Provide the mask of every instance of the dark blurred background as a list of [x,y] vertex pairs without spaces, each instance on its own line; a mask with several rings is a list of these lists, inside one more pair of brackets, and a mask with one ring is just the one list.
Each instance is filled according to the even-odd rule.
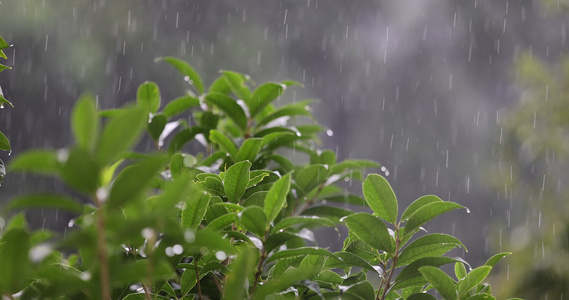
[[[549,114],[569,108],[567,69],[563,63],[567,50],[567,0],[458,1],[454,0],[345,1],[333,0],[271,1],[212,1],[6,0],[0,6],[0,35],[14,47],[7,50],[9,70],[0,73],[0,81],[5,97],[16,106],[0,110],[0,128],[12,142],[13,154],[0,153],[4,162],[32,147],[59,149],[72,143],[68,124],[70,111],[78,96],[86,91],[96,94],[100,108],[116,107],[135,99],[137,86],[148,79],[159,83],[163,103],[182,94],[187,84],[166,63],[153,63],[157,56],[175,56],[191,62],[208,85],[222,68],[249,74],[256,81],[292,79],[305,83],[306,89],[293,88],[280,101],[319,98],[313,110],[320,124],[332,131],[322,136],[323,146],[336,151],[339,158],[360,158],[377,160],[390,170],[388,178],[403,206],[427,193],[468,206],[471,212],[457,211],[436,219],[427,229],[455,234],[469,248],[469,253],[458,252],[477,267],[497,251],[514,251],[514,255],[498,266],[493,275],[494,289],[502,295],[526,297],[530,299],[561,299],[569,297],[567,243],[567,165],[569,130],[569,114],[558,116],[559,122],[538,122],[544,129],[536,132],[536,121],[551,119]],[[0,205],[18,193],[63,189],[57,181],[10,173],[0,188]],[[64,229],[70,216],[57,212],[39,211],[34,216],[34,225]],[[555,131],[553,138],[540,140]],[[341,242],[332,238],[327,245]],[[530,129],[518,132],[523,124]]]

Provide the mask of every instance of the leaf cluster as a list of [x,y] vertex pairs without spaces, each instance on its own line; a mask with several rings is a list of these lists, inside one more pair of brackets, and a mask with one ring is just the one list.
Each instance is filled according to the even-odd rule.
[[[388,181],[378,173],[365,176],[365,169],[381,167],[376,162],[362,160],[338,161],[334,152],[318,149],[318,134],[322,129],[311,116],[309,99],[277,107],[276,102],[286,89],[302,84],[293,81],[269,82],[255,86],[247,75],[224,70],[207,90],[198,74],[187,62],[171,57],[156,59],[166,62],[186,78],[190,89],[182,96],[163,105],[158,85],[147,81],[138,88],[136,103],[112,110],[98,110],[92,96],[84,95],[76,103],[70,120],[76,146],[58,150],[35,150],[22,154],[10,162],[8,171],[38,173],[59,178],[89,202],[81,203],[78,198],[57,194],[27,194],[16,197],[3,209],[8,212],[35,207],[67,210],[79,214],[64,237],[54,232],[28,230],[22,214],[13,215],[0,241],[0,294],[9,298],[99,299],[267,299],[434,299],[427,291],[436,291],[446,299],[492,299],[490,286],[483,282],[497,261],[509,253],[501,253],[493,257],[483,266],[467,272],[465,260],[443,256],[451,249],[466,248],[456,237],[438,233],[422,234],[424,225],[438,215],[463,207],[431,195],[419,198],[400,213],[398,201]],[[341,251],[333,252],[317,246],[314,228],[347,226],[349,231]],[[146,153],[134,152],[134,148],[145,132],[154,142],[155,150]],[[363,197],[342,189],[344,179],[362,181]],[[298,165],[282,154],[282,149],[292,149],[306,156],[309,163]],[[438,268],[448,263],[455,263],[456,281]],[[190,142],[202,144],[204,152],[196,154],[188,152]],[[355,212],[336,206],[368,208],[372,213]],[[373,286],[368,276],[377,278],[380,285]]]

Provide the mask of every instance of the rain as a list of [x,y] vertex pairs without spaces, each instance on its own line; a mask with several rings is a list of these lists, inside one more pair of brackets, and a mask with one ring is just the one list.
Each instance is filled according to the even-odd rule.
[[[450,0],[349,1],[331,0],[266,1],[138,1],[76,0],[46,1],[19,0],[0,3],[0,34],[12,47],[4,50],[8,58],[0,62],[13,68],[0,73],[0,93],[16,107],[4,106],[0,111],[0,130],[11,140],[12,154],[1,152],[0,157],[7,165],[13,157],[29,149],[58,149],[58,159],[65,161],[69,153],[64,149],[73,143],[68,120],[74,103],[85,92],[96,96],[98,109],[115,108],[135,100],[138,85],[148,80],[158,83],[163,103],[183,94],[189,84],[163,62],[155,62],[156,57],[173,56],[189,61],[208,85],[223,69],[246,73],[257,83],[289,79],[302,82],[306,87],[290,87],[278,101],[278,105],[315,98],[311,108],[319,124],[327,128],[321,133],[322,148],[334,150],[339,160],[351,158],[375,160],[383,166],[380,170],[392,185],[403,207],[423,195],[432,194],[468,207],[468,212],[456,211],[436,218],[426,230],[457,235],[470,251],[453,253],[479,266],[497,251],[511,251],[516,254],[495,268],[490,279],[498,298],[518,296],[530,299],[561,299],[569,297],[567,255],[569,232],[566,179],[569,172],[567,77],[569,3],[565,0],[454,1]],[[58,192],[78,197],[53,178],[7,172],[3,179],[0,171],[0,208],[12,197],[29,191]],[[75,215],[51,210],[33,210],[28,213],[31,226],[65,231]],[[335,250],[341,248],[341,240],[334,229],[328,229],[317,245]],[[40,261],[50,248],[42,246],[30,254]],[[152,140],[144,139],[138,150],[153,149]],[[345,185],[356,192],[362,187],[349,181]],[[195,240],[194,232],[186,232],[186,241]],[[309,240],[320,239],[311,233],[303,232]],[[179,248],[167,249],[172,255],[181,253]],[[171,123],[167,130],[175,130],[179,123]],[[0,217],[0,235],[6,222]],[[107,189],[96,192],[106,196]]]

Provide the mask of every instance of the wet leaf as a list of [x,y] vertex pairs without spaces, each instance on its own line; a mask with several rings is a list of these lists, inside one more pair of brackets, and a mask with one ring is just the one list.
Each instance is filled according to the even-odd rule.
[[497,263],[499,261],[504,257],[509,255],[513,253],[510,252],[504,252],[493,255],[491,258],[489,258],[485,264],[487,266],[494,267]]
[[309,165],[300,170],[295,177],[295,181],[298,186],[306,193],[310,192],[311,190],[315,188],[320,184],[327,180],[329,171],[327,167],[323,165]]
[[161,102],[159,89],[156,83],[147,81],[140,85],[137,91],[137,101],[138,105],[146,111],[152,113],[156,113],[160,106],[160,102]]
[[223,70],[222,73],[222,77],[225,81],[226,84],[235,95],[246,103],[249,103],[251,97],[249,88],[244,84],[249,80],[247,76],[243,74],[231,71]]
[[241,106],[232,98],[226,95],[222,94],[214,93],[209,93],[205,98],[206,102],[211,105],[215,105],[217,107],[227,115],[240,129],[244,131],[247,127],[247,117]]
[[114,207],[123,206],[131,200],[134,199],[143,192],[151,181],[159,172],[163,170],[165,163],[164,157],[156,156],[158,157],[150,157],[127,167],[121,171],[113,183],[110,191],[109,204]]
[[0,133],[0,150],[9,151],[10,153],[11,149],[11,146],[9,141],[5,135],[1,132]]
[[261,207],[257,206],[250,206],[241,212],[240,217],[241,224],[249,231],[257,236],[262,239],[265,239],[265,232],[268,224],[267,223],[266,216],[264,211]]
[[236,161],[238,152],[236,147],[232,141],[229,138],[219,131],[215,130],[211,130],[209,134],[209,137],[211,141],[219,146],[220,150],[226,153],[230,156],[233,161]]
[[262,139],[258,138],[249,138],[244,141],[239,150],[237,156],[237,161],[243,161],[247,160],[251,162],[254,162],[261,148],[262,143]]
[[405,236],[407,235],[420,227],[427,222],[439,215],[446,212],[464,207],[454,202],[434,202],[421,207],[417,210],[409,219],[406,223],[403,231]]
[[311,116],[310,112],[305,105],[292,104],[285,106],[279,108],[270,114],[260,120],[257,124],[258,128],[259,127],[263,126],[279,118],[285,117],[302,116]]
[[276,218],[283,206],[285,202],[287,194],[289,193],[291,180],[291,173],[288,173],[282,177],[274,183],[266,195],[265,200],[264,210],[267,217],[267,222],[270,223]]
[[291,217],[284,218],[277,223],[272,230],[272,232],[277,232],[288,228],[297,225],[303,225],[301,226],[310,225],[315,225],[331,227],[335,227],[335,223],[328,219],[316,216],[293,216]]
[[211,198],[209,194],[205,193],[200,193],[199,196],[195,195],[189,198],[186,202],[186,207],[182,210],[181,217],[181,224],[184,229],[188,229],[197,230],[203,219],[205,215]]
[[469,291],[473,289],[479,284],[485,280],[492,268],[491,266],[482,266],[477,268],[476,268],[469,272],[458,284],[458,295],[460,299],[468,294]]
[[155,61],[165,61],[171,65],[179,71],[183,75],[188,77],[188,82],[194,86],[197,90],[199,94],[204,94],[204,88],[201,79],[198,74],[190,64],[184,61],[174,57],[160,57],[155,59]]
[[97,115],[94,97],[91,95],[83,95],[77,102],[74,107],[71,117],[71,128],[76,142],[78,146],[90,152],[94,149],[96,143],[98,138],[99,124],[99,119]]
[[200,103],[198,99],[189,95],[187,95],[175,99],[169,102],[163,109],[162,114],[169,118],[184,112],[189,109],[193,107],[199,106]]
[[75,200],[67,197],[55,194],[30,194],[28,195],[20,195],[13,198],[5,205],[3,209],[8,212],[21,209],[34,208],[46,208],[59,209],[76,213],[81,213],[83,209],[82,205]]
[[248,161],[242,161],[233,165],[227,169],[224,181],[224,186],[225,192],[229,201],[233,203],[239,203],[248,185],[250,178],[250,171],[251,163]]
[[465,246],[456,238],[450,235],[433,233],[435,234],[429,234],[419,238],[407,246],[401,253],[397,262],[397,266],[401,266],[409,264],[418,259],[425,257],[433,257],[440,256],[457,247],[461,247],[466,250]]
[[123,153],[131,148],[138,140],[142,134],[142,130],[146,127],[147,121],[147,112],[139,108],[131,108],[108,121],[108,122],[103,130],[97,153],[97,159],[100,163],[105,164],[113,163],[120,158]]
[[377,174],[369,174],[363,184],[363,194],[368,204],[375,214],[384,220],[394,224],[397,222],[398,212],[398,205],[397,200],[392,188],[385,178]]
[[370,246],[376,249],[390,253],[392,253],[394,249],[394,242],[392,237],[390,236],[387,228],[383,221],[372,215],[365,213],[356,213],[348,216],[344,220],[349,230],[361,240]]
[[454,300],[458,299],[457,296],[456,282],[445,273],[441,270],[435,267],[428,266],[425,266],[418,269],[428,282],[435,287],[438,292],[447,300]]

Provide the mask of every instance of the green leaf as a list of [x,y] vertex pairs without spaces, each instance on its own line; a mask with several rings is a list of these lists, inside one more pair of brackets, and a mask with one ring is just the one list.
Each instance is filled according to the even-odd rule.
[[225,94],[228,95],[232,92],[231,88],[230,88],[225,79],[224,76],[221,76],[214,80],[214,82],[210,85],[209,89],[209,92],[212,93],[212,92]]
[[169,118],[179,114],[189,109],[200,105],[199,99],[196,98],[189,95],[187,95],[175,99],[169,102],[163,109],[162,114]]
[[248,247],[246,247],[237,257],[230,267],[231,273],[226,280],[226,283],[224,287],[223,299],[228,300],[241,300],[247,298],[247,290],[245,285],[248,278],[254,274],[257,258],[257,254],[255,249]]
[[355,295],[361,298],[362,299],[374,299],[375,295],[374,289],[370,282],[368,281],[363,281],[350,286],[346,291],[346,293]]
[[363,194],[368,204],[375,214],[384,220],[394,224],[397,222],[398,210],[398,205],[396,197],[388,181],[383,177],[377,174],[369,174],[363,184]]
[[249,138],[244,141],[239,150],[237,156],[237,161],[241,161],[248,160],[251,162],[254,162],[261,148],[262,143],[262,139],[258,138]]
[[71,118],[72,131],[78,146],[88,151],[92,151],[94,148],[98,138],[99,125],[99,121],[96,110],[95,101],[92,95],[82,95],[74,106]]
[[340,251],[333,254],[340,259],[341,263],[335,260],[329,260],[325,263],[327,268],[343,268],[360,267],[367,270],[377,273],[377,270],[367,261],[361,257],[353,253],[344,251]]
[[311,190],[315,188],[320,184],[326,181],[328,177],[329,170],[326,166],[322,165],[309,165],[298,172],[296,178],[295,176],[295,181],[300,188],[306,193],[310,192]]
[[439,215],[446,212],[464,207],[454,202],[434,202],[421,207],[417,210],[409,219],[406,223],[403,231],[404,235],[407,235],[420,227],[427,222]]
[[253,118],[263,109],[269,104],[281,95],[286,88],[286,86],[280,83],[268,82],[257,87],[251,96],[250,101],[248,102],[251,118]]
[[462,280],[467,275],[467,271],[463,263],[461,262],[456,262],[454,268],[455,274],[458,280]]
[[155,114],[157,115],[153,115],[147,127],[147,129],[150,135],[155,142],[158,142],[167,122],[167,117],[161,114]]
[[255,170],[257,171],[252,171],[250,174],[250,179],[248,185],[247,183],[247,188],[253,187],[260,183],[265,177],[270,176],[270,173],[260,170]]
[[170,143],[168,150],[169,154],[173,154],[178,151],[187,143],[193,139],[196,135],[201,134],[207,135],[210,130],[201,127],[193,126],[194,127],[187,128],[182,130],[176,134]]
[[227,115],[242,131],[246,130],[247,126],[247,117],[242,107],[232,98],[226,95],[222,94],[214,93],[209,93],[205,98],[206,102],[217,107]]
[[511,254],[513,254],[510,252],[504,252],[493,255],[491,258],[490,257],[484,265],[487,266],[494,267],[498,261],[502,259],[502,258]]
[[327,256],[331,259],[338,260],[332,253],[325,249],[320,248],[306,247],[302,247],[300,248],[283,250],[276,252],[267,259],[265,263],[270,263],[270,262],[285,258],[296,257],[310,255],[314,255]]
[[267,217],[267,223],[270,224],[277,216],[285,203],[287,194],[289,193],[291,180],[291,173],[287,173],[273,184],[265,198],[264,210]]
[[466,251],[466,247],[456,238],[450,235],[433,233],[435,234],[429,234],[419,238],[405,248],[401,253],[397,262],[397,266],[401,266],[409,264],[418,259],[425,257],[431,257],[440,256],[457,247],[463,247]]
[[249,103],[250,97],[251,97],[249,88],[244,83],[250,80],[247,75],[246,75],[231,71],[223,70],[222,72],[222,76],[225,81],[227,85],[235,95],[246,103]]
[[[9,106],[14,107],[14,106],[11,102],[4,98],[2,94],[0,92],[0,107],[4,105],[4,104],[8,104]],[[7,67],[5,66],[1,64],[0,63],[0,68],[3,67]],[[10,69],[12,68],[7,68]],[[1,72],[1,68],[0,70]]]
[[7,57],[2,50],[10,47],[10,46],[0,35],[0,57],[7,59]]
[[264,205],[265,199],[268,192],[266,191],[260,191],[254,193],[245,200],[242,205],[245,207],[256,205],[257,206],[263,207]]
[[182,210],[181,217],[181,224],[184,229],[188,229],[197,230],[202,221],[204,217],[209,204],[211,198],[210,195],[204,192],[205,193],[200,193],[199,198],[197,195],[189,198],[186,202],[185,209]]
[[403,222],[407,220],[420,208],[426,205],[436,202],[444,202],[439,197],[432,195],[427,195],[419,198],[412,203],[406,208],[401,217],[401,222]]
[[236,214],[234,213],[229,213],[218,217],[210,222],[206,227],[206,230],[213,231],[218,231],[222,230],[228,226],[233,224],[237,221],[236,218]]
[[225,191],[225,189],[221,180],[217,178],[212,177],[208,177],[202,182],[200,182],[200,186],[206,191],[212,194],[212,195],[216,195],[222,197],[226,196]]
[[239,203],[246,189],[250,179],[250,171],[251,163],[248,161],[241,161],[231,166],[227,171],[225,176],[224,183],[225,192],[229,201],[233,203]]
[[93,195],[99,185],[100,175],[99,177],[100,168],[91,156],[91,155],[84,150],[79,148],[71,149],[69,156],[61,170],[61,174],[66,184],[75,189],[89,195]]
[[454,300],[458,299],[457,297],[456,282],[445,273],[441,270],[435,267],[428,266],[425,266],[418,269],[428,282],[435,287],[438,292],[447,300]]
[[[495,300],[496,298],[489,294],[478,294],[467,298],[466,300]],[[507,300],[521,300],[523,299],[517,298],[511,298]]]
[[407,300],[435,300],[437,299],[433,296],[429,294],[423,293],[416,293],[418,294],[414,294],[408,297]]
[[187,81],[195,87],[200,94],[204,94],[204,88],[201,80],[198,74],[190,64],[184,61],[174,57],[160,57],[155,59],[156,62],[164,60],[174,67],[183,75],[189,77]]
[[263,209],[257,206],[250,206],[241,212],[240,217],[240,221],[243,226],[249,231],[264,240],[265,236],[266,229],[268,226],[266,219],[266,216]]
[[5,135],[1,132],[0,133],[0,150],[8,151],[11,152],[11,146],[9,141]]
[[475,288],[478,284],[482,283],[488,275],[492,268],[493,267],[487,266],[482,266],[477,268],[476,268],[469,272],[458,284],[458,293],[459,299],[467,295],[469,291]]
[[338,221],[342,218],[353,214],[353,212],[348,210],[332,206],[328,206],[324,205],[325,206],[314,206],[307,209],[302,212],[301,211],[301,215],[312,216],[317,216],[327,218],[333,220],[334,222]]
[[392,253],[394,249],[394,243],[393,239],[390,235],[386,226],[381,219],[366,213],[356,213],[345,217],[344,221],[351,232],[364,242],[373,248],[387,252]]
[[220,150],[226,153],[230,156],[233,161],[237,161],[237,156],[238,152],[236,147],[233,143],[229,138],[219,131],[215,130],[210,130],[209,137],[211,141],[219,146]]
[[32,150],[19,155],[8,163],[8,170],[11,171],[28,172],[40,174],[59,175],[61,170],[62,165],[58,159],[58,155],[62,158],[67,159],[68,153],[65,148],[57,153],[55,151],[47,150]]
[[445,264],[454,263],[458,262],[463,260],[453,258],[445,257],[426,257],[417,260],[405,267],[398,275],[392,288],[392,289],[397,290],[409,287],[418,286],[423,286],[427,284],[424,278],[419,271],[419,267],[428,266],[438,267]]
[[106,125],[102,134],[97,153],[97,159],[100,163],[105,164],[113,163],[120,158],[124,151],[128,150],[137,142],[141,135],[142,131],[146,126],[147,122],[147,112],[139,108],[132,108],[123,112],[109,121]]
[[272,230],[272,232],[277,232],[296,225],[315,225],[331,227],[335,227],[335,223],[328,219],[315,216],[294,216],[292,217],[288,217],[281,220],[276,224]]
[[164,157],[158,157],[150,157],[135,164],[127,167],[123,170],[119,174],[111,186],[109,204],[114,207],[124,206],[126,203],[140,195],[151,181],[159,172],[163,170],[165,163]]
[[306,105],[291,104],[293,105],[288,105],[281,107],[267,116],[257,123],[257,126],[260,127],[269,123],[279,118],[285,117],[300,116],[312,116]]
[[276,154],[272,154],[267,156],[267,159],[271,160],[278,164],[281,170],[283,170],[283,173],[287,173],[293,170],[294,168],[294,164],[287,158],[281,155]]
[[20,195],[13,198],[5,205],[3,209],[7,212],[15,210],[31,208],[47,208],[60,209],[76,213],[81,213],[83,209],[81,204],[74,200],[74,199],[54,194],[30,194],[28,195]]
[[29,284],[29,275],[31,271],[29,257],[30,244],[29,239],[29,235],[24,229],[12,229],[4,233],[0,242],[0,290],[5,294],[12,295],[22,290],[25,286]]
[[156,113],[160,106],[160,102],[161,102],[159,89],[156,83],[147,81],[140,85],[137,91],[137,101],[138,105],[146,111],[152,113]]

